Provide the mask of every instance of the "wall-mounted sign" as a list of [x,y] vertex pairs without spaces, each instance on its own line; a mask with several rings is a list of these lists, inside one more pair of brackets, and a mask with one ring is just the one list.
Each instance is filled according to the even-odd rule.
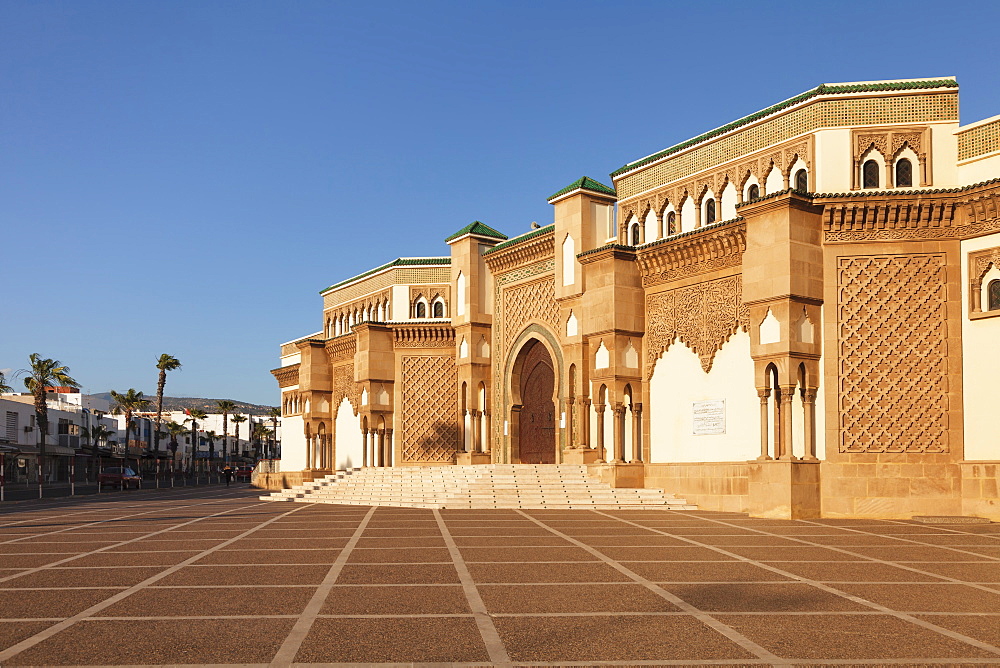
[[693,411],[692,415],[693,435],[714,435],[726,433],[726,411],[725,400],[709,400],[709,401],[692,402]]

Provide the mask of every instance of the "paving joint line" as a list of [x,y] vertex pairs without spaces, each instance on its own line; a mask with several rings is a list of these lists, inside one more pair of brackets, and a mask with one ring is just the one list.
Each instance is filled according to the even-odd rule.
[[[895,539],[925,547],[949,550],[977,557],[977,560],[986,559],[995,562],[1000,562],[1000,557],[994,557],[960,549],[958,547],[925,543],[915,539],[900,538],[899,536],[906,535],[922,535],[920,534],[893,534],[889,536]],[[836,527],[845,530],[864,535],[879,536],[885,535],[863,530],[845,527]],[[808,520],[800,520],[798,521],[818,526],[828,526],[821,523]],[[963,532],[955,532],[964,535],[974,535]],[[864,546],[853,546],[856,547],[866,547]],[[869,546],[873,548],[879,546]],[[976,546],[967,546],[971,548]],[[935,562],[939,564],[944,562]],[[901,522],[900,524],[906,524]]]
[[433,515],[443,539],[451,556],[454,567],[458,574],[462,589],[473,615],[478,629],[492,664],[510,666],[511,659],[495,625],[484,603],[466,562],[452,536],[439,510],[433,508]]
[[[97,613],[175,572],[187,565],[219,549],[220,545],[194,555],[181,563],[169,567],[145,580],[130,587],[126,590],[118,593],[38,633],[15,644],[0,652],[0,665],[5,661],[17,655],[81,621],[85,620]],[[273,522],[277,519],[301,510],[307,506],[297,507],[262,523],[225,542],[233,542]],[[207,517],[219,516],[233,511],[227,510]],[[267,504],[269,502],[262,502],[251,506]],[[192,521],[198,521],[205,518],[200,518]]]
[[781,658],[736,630],[679,597],[600,552],[594,548],[547,525],[530,515],[518,509],[519,513],[554,534],[572,543],[596,557],[603,562],[674,605],[745,650],[753,654],[758,658],[774,665],[788,665],[788,661]]
[[[335,582],[340,575],[354,547],[360,539],[376,509],[373,505],[358,524],[353,535],[328,571],[322,582],[298,617],[296,622],[284,640],[270,663],[271,667],[283,666],[290,666],[315,622]],[[306,507],[312,504],[301,504]]]
[[[788,577],[826,592],[872,608],[950,638],[989,652],[1000,654],[1000,648],[915,617],[909,614],[894,610],[881,604],[853,595],[820,582],[738,554],[729,552],[720,547],[698,542],[681,536],[676,536],[696,545],[731,556],[741,561]],[[735,528],[745,528],[725,521],[706,517],[698,518]],[[758,529],[748,529],[757,533],[774,537],[786,538],[786,536]],[[811,546],[832,549],[827,546],[800,539],[794,539]],[[880,561],[873,558],[844,551],[847,555],[860,556],[867,561],[878,562]],[[628,520],[617,518],[622,522],[636,526],[643,526]],[[642,527],[664,535],[671,535],[658,529]],[[891,562],[881,562],[893,566],[899,565]],[[594,511],[609,517],[604,511]],[[688,515],[682,511],[674,511],[679,514]],[[995,594],[997,590],[988,590]]]

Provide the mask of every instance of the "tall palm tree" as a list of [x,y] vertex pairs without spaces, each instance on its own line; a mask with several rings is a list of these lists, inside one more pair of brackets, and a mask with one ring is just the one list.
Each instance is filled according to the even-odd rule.
[[281,408],[273,407],[268,409],[267,415],[270,419],[272,423],[271,438],[271,457],[272,459],[276,458],[277,453],[276,446],[276,439],[278,420],[281,416]]
[[183,421],[190,421],[192,426],[190,430],[192,446],[192,468],[197,457],[198,435],[198,420],[203,420],[207,418],[207,413],[197,408],[192,408],[187,410],[187,415],[190,416]]
[[113,403],[112,412],[116,414],[124,414],[125,418],[125,440],[126,456],[129,440],[129,436],[133,425],[132,420],[134,413],[144,410],[148,407],[151,402],[143,397],[143,393],[131,388],[124,393],[119,393],[113,390],[110,393]]
[[29,357],[30,368],[26,371],[27,375],[24,379],[25,386],[34,395],[34,405],[39,431],[38,441],[40,462],[44,462],[46,440],[48,433],[48,412],[46,400],[46,388],[63,387],[69,387],[78,388],[80,384],[69,375],[70,368],[63,365],[58,360],[43,358],[37,353],[32,353]]
[[182,436],[189,431],[181,424],[171,421],[165,424],[167,434],[170,436],[169,447],[172,453],[172,457],[174,460],[179,446],[178,437]]
[[113,432],[104,425],[99,423],[95,423],[88,429],[83,430],[85,436],[90,440],[92,449],[92,457],[99,457],[99,448],[102,443],[106,445],[107,441]]
[[236,405],[233,401],[227,400],[217,400],[217,409],[223,414],[223,459],[228,460],[228,415],[236,409]]
[[157,388],[157,409],[154,433],[154,451],[159,452],[160,430],[162,415],[163,396],[166,380],[166,375],[168,371],[176,370],[181,368],[181,363],[174,357],[168,354],[164,353],[157,359],[156,368],[159,370]]
[[4,373],[0,372],[0,394],[13,393],[14,389],[6,383],[6,379]]
[[215,432],[210,430],[205,432],[205,437],[208,442],[209,448],[209,460],[210,464],[214,460],[215,454],[215,441],[218,437],[218,434]]
[[253,437],[258,444],[258,450],[264,450],[263,444],[267,442],[272,433],[263,423],[255,423],[253,430]]
[[233,416],[232,420],[234,424],[235,436],[235,441],[234,448],[239,449],[239,443],[240,425],[248,419],[245,415],[236,412]]

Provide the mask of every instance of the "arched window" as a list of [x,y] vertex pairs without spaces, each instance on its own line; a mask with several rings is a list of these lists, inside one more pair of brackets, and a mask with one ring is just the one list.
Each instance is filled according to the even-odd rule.
[[418,301],[415,306],[415,318],[426,318],[426,304],[422,301]]
[[988,310],[992,311],[995,310],[1000,310],[1000,279],[994,279],[987,285],[987,298]]
[[867,160],[863,166],[863,188],[879,188],[879,166],[877,162],[873,160]]
[[435,318],[444,318],[444,305],[442,301],[435,301],[432,307],[432,316]]
[[799,191],[806,192],[808,191],[808,175],[806,169],[801,169],[796,172],[794,182],[794,188]]
[[676,224],[676,213],[672,211],[667,214],[667,234],[673,235],[677,233]]
[[716,222],[716,205],[714,199],[708,199],[705,204],[705,224],[711,224]]
[[908,159],[904,158],[897,161],[895,167],[895,185],[898,187],[912,187],[912,162]]
[[640,244],[640,229],[637,223],[631,226],[630,242],[632,246],[636,246]]
[[747,200],[754,200],[760,198],[760,189],[758,185],[754,184],[748,189],[747,196]]

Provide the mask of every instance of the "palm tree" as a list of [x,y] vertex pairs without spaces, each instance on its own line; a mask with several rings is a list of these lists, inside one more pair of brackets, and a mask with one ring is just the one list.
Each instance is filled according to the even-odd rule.
[[151,402],[143,397],[143,393],[131,388],[124,393],[119,393],[113,390],[109,393],[113,402],[112,413],[125,415],[125,439],[126,457],[129,441],[129,437],[132,426],[132,420],[134,413],[146,409]]
[[223,459],[227,461],[228,459],[228,415],[236,409],[236,405],[233,401],[227,400],[217,400],[217,409],[223,414]]
[[281,416],[281,408],[273,407],[268,410],[267,415],[270,419],[272,423],[271,438],[271,457],[272,459],[276,458],[277,453],[276,446],[276,439],[278,420]]
[[13,393],[14,389],[6,383],[6,381],[4,373],[0,372],[0,394]]
[[247,421],[248,417],[239,413],[234,413],[232,420],[234,424],[235,434],[235,443],[234,448],[239,448],[239,442],[240,426],[242,423]]
[[172,457],[176,459],[176,454],[179,446],[178,437],[188,433],[188,430],[181,424],[171,421],[165,424],[167,434],[170,436],[169,446],[172,453]]
[[218,437],[218,434],[215,432],[210,430],[205,432],[205,437],[208,442],[209,448],[209,461],[210,465],[214,459],[215,453],[215,441]]
[[44,461],[46,440],[48,433],[48,415],[46,399],[46,389],[52,387],[69,387],[78,388],[80,384],[69,375],[70,368],[63,365],[58,360],[43,358],[37,353],[32,353],[29,357],[30,367],[24,380],[25,387],[33,394],[36,419],[39,429],[39,452],[40,472],[45,476],[41,468]]
[[104,425],[99,423],[91,425],[89,430],[85,428],[83,431],[85,436],[90,440],[92,449],[92,457],[99,457],[99,448],[102,442],[106,444],[113,432]]
[[187,410],[188,417],[184,421],[190,421],[192,425],[190,430],[192,442],[192,469],[194,468],[194,464],[197,457],[198,435],[198,424],[197,420],[203,420],[207,418],[207,413],[197,408],[192,408]]
[[162,412],[163,398],[167,372],[181,368],[181,363],[174,357],[168,354],[164,353],[157,359],[156,367],[159,371],[157,387],[157,409],[154,433],[154,451],[159,453],[160,428]]
[[[258,449],[263,451],[262,445],[267,442],[272,433],[263,423],[258,423],[254,425],[253,436],[258,444]],[[261,458],[267,458],[266,456]]]

